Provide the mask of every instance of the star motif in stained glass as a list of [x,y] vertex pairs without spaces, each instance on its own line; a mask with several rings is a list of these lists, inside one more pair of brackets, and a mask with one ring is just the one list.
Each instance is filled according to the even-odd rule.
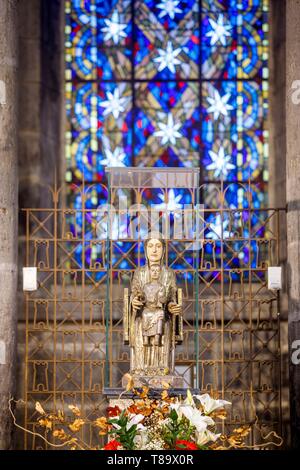
[[176,73],[176,68],[175,70],[176,65],[180,65],[182,63],[177,57],[180,53],[182,49],[180,48],[173,49],[173,47],[171,41],[168,41],[166,50],[159,48],[158,50],[159,56],[153,59],[155,63],[156,62],[160,64],[159,65],[158,71],[162,71],[163,69],[168,68],[172,73]]
[[126,155],[121,147],[116,147],[114,151],[111,151],[111,149],[107,147],[105,149],[104,147],[105,158],[101,160],[101,164],[106,166],[109,167],[124,167],[125,165],[124,160],[126,156]]
[[[159,210],[163,210],[173,212],[177,210],[181,210],[182,209],[182,205],[180,202],[182,198],[182,194],[175,195],[174,189],[170,189],[168,192],[168,201],[166,204],[165,199],[165,195],[163,194],[159,194],[158,196],[161,201],[161,203],[157,204],[154,205],[155,209]],[[179,213],[175,215],[179,216]]]
[[209,19],[209,22],[211,26],[212,30],[206,33],[206,37],[211,37],[210,43],[211,45],[215,45],[218,41],[224,46],[226,46],[226,37],[231,35],[229,31],[233,28],[230,24],[224,24],[224,18],[222,14],[220,14],[217,20]]
[[228,223],[229,225],[229,220],[223,220],[222,222],[221,215],[219,214],[215,217],[214,221],[209,223],[209,231],[206,236],[206,238],[209,238],[215,240],[221,239],[223,235],[223,239],[226,238],[230,237],[230,233],[227,229]]
[[217,89],[214,89],[213,93],[213,97],[208,97],[207,100],[209,102],[210,106],[207,110],[208,113],[213,113],[213,116],[214,120],[217,120],[221,114],[225,116],[229,115],[228,114],[228,111],[233,109],[232,105],[228,104],[228,100],[230,99],[230,93],[227,93],[221,97]]
[[121,25],[118,11],[114,11],[112,15],[111,19],[104,19],[106,26],[101,29],[101,31],[105,33],[104,40],[105,41],[107,41],[111,39],[113,40],[114,44],[118,44],[121,39],[121,38],[125,38],[127,35],[124,30],[126,28],[127,24],[122,24]]
[[158,127],[161,129],[158,131],[154,131],[154,135],[158,137],[162,137],[161,144],[164,145],[169,142],[174,145],[176,144],[176,139],[181,138],[182,134],[178,131],[181,126],[181,123],[175,123],[173,117],[171,113],[168,113],[167,124],[160,122],[158,122]]
[[104,116],[109,115],[111,112],[116,120],[119,117],[120,113],[124,111],[125,110],[125,106],[127,102],[127,98],[123,97],[120,97],[120,92],[118,88],[116,87],[113,93],[107,90],[106,97],[108,99],[99,104],[102,107],[106,109],[103,113]]
[[167,15],[172,19],[175,17],[176,13],[182,13],[182,9],[178,8],[179,3],[181,2],[178,0],[162,0],[156,7],[162,11],[159,13],[159,17],[162,18]]
[[208,170],[214,170],[214,177],[218,177],[222,175],[227,177],[229,170],[236,168],[234,164],[230,163],[230,159],[231,159],[230,155],[225,155],[225,151],[223,147],[221,146],[217,154],[213,151],[211,150],[210,149],[209,154],[212,160],[212,164],[211,162],[207,167]]

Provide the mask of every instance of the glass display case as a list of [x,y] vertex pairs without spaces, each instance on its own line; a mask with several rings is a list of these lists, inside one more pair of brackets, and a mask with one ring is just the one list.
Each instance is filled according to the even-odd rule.
[[[199,369],[198,365],[199,351],[199,270],[201,241],[204,221],[199,193],[199,169],[177,168],[135,168],[121,167],[107,169],[108,189],[108,204],[99,207],[97,217],[97,235],[101,240],[106,239],[106,251],[108,275],[106,285],[106,304],[105,309],[106,343],[105,387],[121,387],[123,376],[132,369],[132,352],[126,332],[128,317],[125,306],[131,294],[134,277],[147,262],[144,242],[152,236],[163,239],[164,251],[162,261],[163,269],[175,278],[176,287],[181,305],[181,318],[177,322],[174,344],[171,343],[173,371],[178,383],[183,387],[197,387],[199,383]],[[166,330],[161,341],[167,342]],[[156,362],[163,364],[164,360],[160,358]],[[165,321],[165,331],[169,324]],[[139,350],[143,356],[143,346]],[[144,348],[146,356],[149,350]]]

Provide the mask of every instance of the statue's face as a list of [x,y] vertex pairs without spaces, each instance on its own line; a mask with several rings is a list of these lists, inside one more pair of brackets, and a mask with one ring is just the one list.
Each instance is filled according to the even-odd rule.
[[160,265],[158,264],[153,264],[152,266],[151,264],[150,271],[151,275],[151,279],[156,280],[159,278],[160,272]]
[[150,263],[151,262],[160,262],[161,259],[163,254],[163,245],[161,241],[157,239],[150,239],[147,244],[146,253],[147,251],[147,257]]

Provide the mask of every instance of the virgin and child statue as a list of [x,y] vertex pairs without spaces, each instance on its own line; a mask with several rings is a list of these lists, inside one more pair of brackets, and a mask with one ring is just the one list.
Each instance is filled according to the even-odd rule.
[[144,245],[146,261],[145,266],[137,269],[134,273],[129,294],[127,289],[125,290],[124,313],[124,342],[130,345],[130,373],[133,378],[135,386],[146,384],[160,388],[166,382],[176,387],[182,387],[182,379],[174,375],[175,359],[175,346],[182,341],[182,311],[181,290],[177,289],[175,272],[164,265],[165,244],[163,239],[158,234],[146,239]]

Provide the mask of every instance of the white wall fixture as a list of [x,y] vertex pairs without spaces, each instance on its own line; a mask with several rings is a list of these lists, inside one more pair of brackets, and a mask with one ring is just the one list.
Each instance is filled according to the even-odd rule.
[[37,268],[35,267],[24,267],[23,270],[23,291],[33,291],[37,290],[38,287],[37,282]]
[[282,268],[280,267],[268,267],[268,289],[278,290],[282,288]]
[[0,80],[0,105],[5,105],[6,103],[6,89],[5,82],[2,80]]
[[0,340],[0,365],[2,365],[6,364],[6,346],[4,341],[2,340]]

